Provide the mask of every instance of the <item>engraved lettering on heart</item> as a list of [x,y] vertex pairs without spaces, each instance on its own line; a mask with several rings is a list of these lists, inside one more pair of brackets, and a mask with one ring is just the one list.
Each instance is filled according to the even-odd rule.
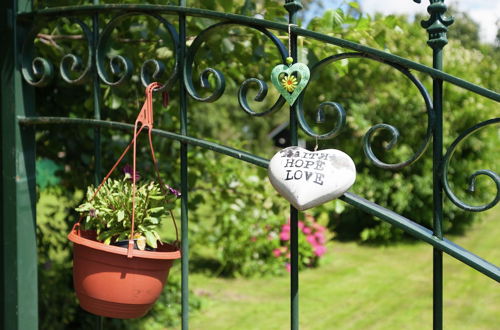
[[345,153],[339,150],[333,149],[322,150],[314,152],[298,147],[288,147],[275,154],[270,161],[268,169],[268,175],[271,183],[276,190],[296,208],[302,211],[317,206],[341,196],[352,186],[355,181],[356,175],[356,169],[353,160]]
[[274,67],[271,73],[271,80],[273,84],[280,93],[290,105],[293,105],[296,100],[308,83],[310,76],[309,68],[304,63],[296,63],[290,66],[281,64]]

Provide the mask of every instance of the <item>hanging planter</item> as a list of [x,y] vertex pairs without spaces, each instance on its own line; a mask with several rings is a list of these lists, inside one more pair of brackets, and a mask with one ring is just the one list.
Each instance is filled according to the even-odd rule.
[[[135,123],[134,138],[97,189],[89,188],[86,202],[76,209],[83,214],[67,237],[73,242],[73,278],[76,294],[82,308],[91,313],[107,317],[127,319],[141,317],[147,313],[161,293],[168,278],[169,271],[174,260],[181,257],[178,241],[178,230],[171,210],[174,206],[172,199],[180,196],[177,192],[163,183],[160,177],[151,138],[151,132],[153,124],[152,101],[152,91],[161,86],[157,83],[152,83],[146,89],[146,101]],[[136,140],[143,128],[148,128],[149,142],[158,182],[150,182],[137,187],[136,182],[139,178],[136,168]],[[168,214],[172,217],[177,239],[174,244],[162,243],[155,229],[159,226],[161,218]],[[133,147],[133,168],[125,171],[125,177],[121,180],[108,179],[132,145]],[[123,239],[128,239],[125,247],[112,245]],[[85,224],[80,223],[85,216]]]
[[104,244],[95,240],[96,232],[80,230],[77,225],[67,237],[74,243],[73,252],[73,278],[76,294],[82,308],[94,314],[108,317],[125,319],[141,317],[147,313],[161,293],[168,277],[169,272],[174,260],[180,258],[181,254],[176,246],[165,243],[159,246],[155,252],[137,250],[133,250],[133,256],[129,259],[127,249],[121,247]]

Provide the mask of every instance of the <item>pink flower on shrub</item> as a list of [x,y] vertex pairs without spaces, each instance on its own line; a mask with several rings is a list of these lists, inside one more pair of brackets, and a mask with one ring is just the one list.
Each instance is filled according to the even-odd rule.
[[325,244],[326,240],[324,234],[321,232],[316,232],[314,235],[316,239],[319,244]]
[[324,253],[325,255],[326,249],[326,247],[322,245],[317,245],[313,247],[315,255],[319,257],[321,257]]
[[315,230],[319,232],[323,232],[327,229],[325,227],[320,225],[321,224],[316,223],[312,223],[314,224],[312,225]]
[[[298,221],[299,237],[299,262],[302,262],[301,267],[313,267],[317,265],[317,261],[326,253],[326,238],[325,234],[326,228],[317,223],[314,217],[306,214],[305,216],[305,220]],[[289,242],[291,238],[291,229],[290,218],[286,223],[281,226],[279,234],[281,248],[272,250],[274,257],[279,258],[283,258],[285,263],[284,265],[288,272],[291,272]],[[300,261],[304,255],[309,256],[303,260],[308,260],[307,265],[304,261]],[[314,255],[311,258],[311,253]]]
[[288,241],[290,238],[290,233],[288,232],[282,231],[280,234],[280,240],[284,241]]
[[315,244],[316,246],[316,239],[314,235],[308,235],[306,238],[308,242],[309,243],[314,246]]

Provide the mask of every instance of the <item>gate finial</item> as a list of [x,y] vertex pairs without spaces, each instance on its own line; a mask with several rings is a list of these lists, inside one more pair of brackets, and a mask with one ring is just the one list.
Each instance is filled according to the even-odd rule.
[[436,50],[442,49],[448,42],[447,37],[447,27],[451,25],[455,20],[451,17],[445,17],[443,16],[447,9],[447,7],[444,3],[444,0],[430,0],[430,4],[427,8],[428,13],[432,16],[427,20],[421,22],[421,26],[425,28],[428,32],[429,36],[428,45],[432,48]]
[[287,11],[292,15],[299,11],[299,10],[303,9],[303,4],[302,6],[301,0],[285,0],[285,4],[284,6]]

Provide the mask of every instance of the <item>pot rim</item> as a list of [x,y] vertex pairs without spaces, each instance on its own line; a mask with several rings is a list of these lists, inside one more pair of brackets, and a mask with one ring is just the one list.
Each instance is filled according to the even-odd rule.
[[[128,256],[128,249],[124,249],[123,247],[108,245],[89,238],[84,237],[80,234],[87,232],[90,233],[94,231],[88,231],[80,230],[78,226],[74,226],[70,233],[67,236],[69,240],[76,244],[85,246],[93,249],[114,254]],[[181,253],[178,247],[168,243],[164,243],[158,248],[168,250],[164,252],[160,251],[145,251],[132,249],[132,257],[151,259],[156,259],[169,260],[181,258]]]

